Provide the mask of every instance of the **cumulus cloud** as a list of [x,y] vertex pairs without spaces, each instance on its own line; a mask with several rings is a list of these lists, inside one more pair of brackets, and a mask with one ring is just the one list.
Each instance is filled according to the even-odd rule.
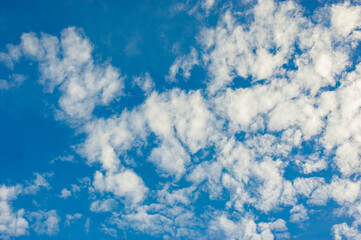
[[171,238],[183,238],[187,237],[194,238],[201,238],[202,236],[195,228],[200,225],[201,221],[199,218],[195,216],[193,212],[182,206],[167,206],[163,204],[152,204],[150,205],[143,205],[139,206],[131,212],[124,214],[119,218],[112,218],[111,222],[119,228],[129,227],[148,234],[160,237]]
[[2,185],[0,188],[0,237],[4,239],[9,239],[27,234],[29,227],[29,223],[24,217],[24,209],[20,209],[16,211],[12,208],[10,200],[15,200],[22,190],[20,185],[9,187]]
[[46,235],[53,236],[57,234],[59,230],[59,226],[58,225],[60,221],[60,219],[57,214],[56,210],[43,211],[41,210],[36,212],[32,212],[29,214],[29,218],[34,222],[31,226],[34,231],[38,234],[41,235],[45,234]]
[[[69,27],[61,32],[60,38],[46,34],[41,34],[40,38],[34,33],[24,33],[21,37],[21,42],[18,46],[14,46],[20,53],[14,56],[11,51],[2,55],[11,58],[18,59],[23,56],[38,63],[40,74],[40,81],[49,92],[53,92],[54,88],[58,88],[62,92],[62,96],[59,100],[59,107],[63,110],[59,113],[59,117],[69,118],[73,120],[89,119],[96,105],[107,105],[116,97],[121,95],[123,86],[123,78],[118,70],[108,63],[100,64],[96,64],[92,56],[93,45],[90,42],[80,30],[73,27]],[[6,60],[7,65],[11,67],[10,60]]]
[[[188,55],[179,56],[171,67],[167,79],[174,82],[180,74],[187,80],[194,65],[200,65],[207,70],[209,79],[206,91],[188,91],[172,89],[159,93],[153,90],[154,86],[149,75],[135,77],[134,82],[147,94],[144,103],[131,110],[126,110],[107,119],[97,119],[88,123],[84,129],[88,137],[78,151],[91,163],[100,162],[104,172],[96,171],[93,183],[94,189],[103,193],[110,193],[132,205],[121,216],[111,219],[118,228],[130,226],[139,231],[155,235],[165,232],[170,236],[197,236],[174,213],[185,211],[184,220],[195,216],[184,207],[196,201],[198,194],[206,192],[211,200],[221,199],[223,192],[228,192],[225,207],[243,214],[250,206],[270,217],[274,211],[290,205],[290,222],[303,223],[309,220],[309,208],[326,205],[331,199],[340,205],[352,205],[359,200],[359,182],[346,178],[359,172],[359,140],[358,115],[359,101],[357,96],[360,67],[356,65],[354,71],[345,73],[351,63],[352,51],[359,40],[357,32],[359,7],[346,4],[331,5],[319,10],[320,21],[312,21],[303,15],[302,8],[294,2],[259,1],[248,14],[252,15],[249,21],[238,21],[236,11],[228,8],[215,27],[204,28],[197,39],[202,48],[200,52],[193,47]],[[285,238],[289,236],[285,220],[258,221],[251,215],[236,219],[224,212],[203,221],[208,233],[232,239],[262,239]],[[174,183],[184,179],[193,185],[187,188],[176,188],[171,184],[157,191],[157,201],[149,205],[144,203],[144,199],[151,200],[149,189],[138,174],[131,170],[124,157],[128,151],[150,147],[147,160],[156,166],[158,174],[165,179],[171,175]],[[115,205],[114,199],[93,201],[90,208],[94,212],[111,211]],[[342,173],[342,177],[333,177],[330,183],[318,173],[330,169]],[[199,153],[213,150],[211,159],[199,162]],[[301,176],[285,177],[285,173],[294,165]],[[344,227],[334,227],[335,236],[342,234]],[[350,21],[343,21],[343,14],[349,12]],[[154,144],[148,142],[150,135],[155,137]],[[305,204],[299,202],[299,198],[306,198]],[[110,233],[114,232],[112,228],[104,227]],[[210,1],[208,10],[214,5]],[[313,147],[305,148],[312,143]]]
[[71,196],[71,191],[70,191],[65,188],[64,187],[61,191],[60,198],[64,198],[65,199]]
[[[90,192],[106,198],[94,200],[89,207],[92,212],[113,212],[107,223],[102,224],[102,231],[114,237],[118,236],[117,228],[125,229],[129,227],[147,234],[172,238],[197,238],[203,234],[210,238],[245,239],[269,239],[289,237],[287,222],[303,224],[310,220],[312,208],[322,208],[331,200],[342,209],[338,212],[355,219],[351,224],[337,223],[331,228],[336,239],[359,237],[360,197],[360,159],[361,141],[360,116],[361,63],[353,63],[354,52],[361,38],[359,32],[361,7],[345,3],[329,5],[319,9],[310,17],[305,16],[301,6],[291,1],[274,2],[269,0],[256,2],[246,13],[227,6],[216,26],[204,27],[197,39],[201,49],[192,48],[189,54],[177,56],[165,79],[174,83],[182,75],[184,79],[188,79],[194,66],[199,65],[207,71],[207,88],[199,90],[167,89],[162,92],[154,90],[155,85],[148,72],[132,79],[145,93],[145,101],[132,109],[126,109],[107,118],[98,118],[92,115],[95,106],[105,106],[121,94],[123,78],[117,69],[109,64],[96,64],[92,56],[93,47],[88,38],[78,29],[68,28],[62,31],[60,38],[44,34],[39,37],[33,33],[22,34],[20,46],[8,46],[8,53],[0,54],[0,60],[10,67],[23,56],[39,63],[42,83],[50,92],[57,88],[61,93],[59,101],[61,116],[85,123],[77,129],[85,135],[85,141],[77,146],[77,151],[91,165],[98,163],[101,169],[96,170]],[[35,231],[40,234],[56,234],[60,220],[55,210],[35,212],[31,214]],[[156,186],[147,185],[149,179],[139,169],[145,161],[156,168]],[[13,212],[7,197],[3,197],[4,214],[21,221],[23,212]],[[289,219],[274,219],[275,211],[289,211]],[[34,184],[34,191],[41,186],[47,187],[46,181],[39,177]],[[215,1],[204,1],[202,6],[208,11],[214,6]],[[194,202],[198,200],[210,205],[202,209]],[[71,192],[64,188],[60,197],[69,197]],[[27,227],[25,219],[19,234],[25,234]],[[82,216],[66,215],[69,222]],[[13,232],[6,232],[7,236],[16,236]],[[118,201],[124,206],[120,211]],[[136,159],[128,159],[136,153]],[[197,198],[204,195],[206,200]],[[218,209],[214,211],[214,201]],[[89,228],[89,220],[85,226]]]
[[42,174],[35,173],[36,179],[31,182],[23,189],[23,193],[26,194],[34,194],[40,190],[40,187],[49,188],[50,186],[49,182],[44,178],[47,177],[48,177],[52,175],[53,174],[46,174],[40,175]]
[[338,33],[345,37],[350,34],[354,34],[354,30],[355,30],[361,26],[361,9],[357,6],[350,6],[350,2],[345,2],[344,4],[340,4],[333,7],[332,6],[331,12],[332,16],[331,17],[331,21],[332,27],[334,27]]
[[147,72],[142,75],[133,77],[133,82],[140,87],[141,90],[146,94],[148,94],[154,89],[155,85],[154,81],[153,81],[148,72]]
[[307,211],[307,209],[301,204],[293,207],[290,211],[291,215],[290,220],[291,222],[300,223],[309,219]]
[[[51,210],[47,212],[42,210],[35,211],[31,211],[28,209],[14,209],[12,202],[26,195],[35,195],[42,189],[40,188],[50,189],[50,185],[45,177],[50,177],[53,175],[48,173],[42,174],[35,173],[35,179],[31,181],[27,181],[23,184],[18,184],[14,186],[6,186],[4,185],[0,186],[0,237],[4,239],[12,239],[19,236],[28,235],[33,231],[39,234],[55,235],[59,231],[58,224],[60,220],[55,210]],[[36,202],[33,201],[34,205],[38,206]]]
[[284,221],[280,219],[270,223],[261,223],[257,224],[252,217],[245,217],[241,219],[237,222],[232,221],[223,214],[218,217],[211,223],[209,231],[213,232],[219,236],[219,230],[221,230],[227,239],[274,239],[273,231],[277,232],[281,232],[288,231]]
[[94,177],[94,182],[93,184],[96,189],[102,192],[112,192],[116,196],[120,197],[124,197],[132,203],[138,203],[143,200],[148,190],[145,186],[141,178],[131,170],[126,170],[119,173],[108,173],[104,176],[101,172],[97,171]]
[[361,234],[357,227],[350,227],[345,223],[340,223],[342,224],[337,224],[333,226],[333,231],[334,237],[336,240],[347,239],[357,239],[361,237]]
[[22,54],[21,52],[21,48],[19,46],[15,46],[11,44],[8,44],[6,47],[8,51],[6,52],[1,52],[0,55],[0,62],[4,63],[7,67],[13,69],[14,65],[20,58]]
[[170,82],[174,82],[177,81],[177,76],[178,74],[182,76],[183,76],[184,79],[188,79],[191,75],[191,71],[194,66],[199,64],[198,58],[198,54],[194,48],[192,48],[189,54],[177,57],[172,65],[169,70],[169,74],[166,76],[166,80]]

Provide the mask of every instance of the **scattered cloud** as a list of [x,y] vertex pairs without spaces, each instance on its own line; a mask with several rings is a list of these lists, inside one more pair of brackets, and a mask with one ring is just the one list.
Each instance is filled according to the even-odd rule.
[[[144,93],[144,102],[110,115],[98,116],[93,113],[96,106],[109,106],[112,101],[122,95],[124,76],[109,63],[99,63],[92,55],[94,46],[80,29],[70,27],[62,31],[60,38],[46,34],[23,33],[20,45],[7,45],[7,52],[0,53],[0,59],[10,70],[23,57],[39,64],[40,82],[48,93],[60,92],[56,119],[76,124],[77,132],[83,134],[84,140],[75,147],[77,152],[91,166],[93,179],[85,178],[91,201],[89,208],[92,213],[112,212],[101,225],[102,232],[116,238],[120,230],[129,229],[164,238],[247,239],[281,239],[292,237],[287,227],[289,222],[304,226],[311,220],[314,208],[328,210],[330,200],[338,207],[334,215],[350,217],[349,223],[341,221],[330,227],[336,239],[356,239],[360,237],[361,195],[360,189],[361,121],[361,63],[354,63],[356,50],[361,39],[361,7],[348,2],[328,5],[315,11],[314,16],[305,16],[303,7],[292,1],[275,2],[270,0],[255,2],[249,10],[238,10],[225,5],[217,25],[205,25],[197,38],[197,47],[191,47],[189,53],[177,56],[165,77],[167,81],[177,86],[180,79],[188,80],[195,65],[204,68],[207,74],[205,89],[191,90],[176,88],[159,90],[155,88],[156,79],[152,79],[149,72],[133,77],[133,88],[136,84]],[[43,175],[36,174],[36,179],[24,186],[0,187],[0,237],[8,238],[24,235],[31,229],[38,234],[56,235],[59,230],[60,219],[56,210],[27,212],[23,209],[14,210],[10,202],[22,194],[35,194],[43,187],[49,190],[50,186]],[[83,214],[65,215],[66,226],[84,217],[86,233],[90,228],[90,218]],[[60,197],[65,199],[80,191],[79,185],[61,189]],[[197,3],[208,14],[218,2],[208,0]],[[173,11],[192,11],[187,4],[173,5]],[[128,55],[139,54],[133,41],[125,50]],[[274,218],[273,213],[283,211],[289,212],[289,219]],[[7,89],[12,86],[10,81],[0,80],[0,88]],[[73,155],[56,159],[62,161],[73,161]],[[150,172],[144,173],[144,165]]]
[[65,199],[70,197],[71,195],[71,191],[68,190],[64,188],[61,190],[60,198],[64,198]]
[[169,70],[169,74],[165,77],[168,82],[176,82],[178,77],[176,76],[178,75],[182,76],[186,80],[190,78],[191,72],[194,66],[199,64],[197,51],[193,48],[191,48],[191,50],[189,54],[177,57],[172,65]]
[[113,209],[117,207],[117,201],[114,199],[107,199],[105,200],[97,200],[93,202],[92,203],[90,206],[90,210],[94,212],[109,212],[113,210]]
[[9,187],[2,185],[0,188],[0,237],[4,239],[9,239],[27,234],[29,227],[29,223],[24,217],[24,209],[20,209],[15,212],[11,205],[11,201],[16,199],[21,192],[21,186],[19,185]]
[[82,218],[82,214],[78,213],[76,213],[72,215],[70,214],[66,214],[65,218],[66,216],[66,219],[65,224],[69,226],[77,220]]
[[[70,27],[62,31],[60,39],[54,36],[43,34],[39,37],[34,33],[24,33],[21,37],[21,43],[15,48],[19,48],[23,56],[38,63],[40,75],[40,81],[48,92],[53,92],[56,87],[62,92],[62,96],[59,100],[59,106],[61,110],[57,115],[61,118],[69,118],[73,121],[78,121],[84,119],[89,119],[96,105],[106,105],[116,97],[122,95],[123,81],[124,77],[121,76],[119,70],[108,63],[102,64],[96,64],[91,54],[93,47],[82,31],[73,27]],[[7,56],[12,54],[1,53]]]
[[30,221],[31,221],[35,222],[31,225],[31,227],[37,234],[42,235],[47,235],[52,236],[57,234],[59,230],[59,226],[58,225],[60,221],[60,219],[57,214],[56,210],[43,211],[41,210],[36,212],[31,212],[29,215]]

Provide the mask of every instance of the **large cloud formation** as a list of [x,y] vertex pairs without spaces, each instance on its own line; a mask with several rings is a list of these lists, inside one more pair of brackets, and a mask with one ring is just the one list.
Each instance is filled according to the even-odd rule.
[[[334,214],[352,219],[329,226],[335,239],[361,239],[360,225],[361,209],[360,175],[361,171],[361,64],[355,56],[361,37],[361,7],[345,3],[330,5],[317,10],[312,16],[305,16],[302,7],[291,1],[274,2],[269,0],[261,0],[250,9],[242,11],[230,8],[223,13],[216,26],[206,27],[199,33],[197,46],[192,47],[189,54],[178,57],[165,77],[167,81],[176,82],[188,79],[195,64],[207,71],[206,88],[197,90],[171,89],[159,90],[148,74],[133,79],[145,92],[144,103],[106,118],[93,114],[95,106],[106,106],[122,95],[124,79],[118,69],[109,64],[95,63],[92,57],[92,44],[80,30],[72,27],[63,30],[60,38],[44,34],[39,37],[32,33],[23,34],[19,45],[10,45],[8,53],[2,53],[1,60],[11,68],[22,56],[38,63],[41,82],[47,92],[57,91],[61,93],[58,104],[57,117],[68,122],[87,135],[85,141],[78,146],[77,151],[90,164],[99,164],[99,169],[93,174],[91,190],[98,198],[89,207],[92,212],[111,212],[103,229],[116,237],[117,229],[132,228],[143,233],[165,238],[220,239],[279,239],[292,237],[288,231],[289,223],[305,224],[318,211],[330,211],[329,201],[335,202]],[[19,236],[25,234],[29,226],[23,215],[23,210],[13,211],[8,203],[18,188],[3,186],[0,191],[0,234],[7,236]],[[56,211],[32,213],[33,218],[42,219],[45,215],[57,222]],[[144,176],[140,166],[144,164],[154,166],[153,176]],[[36,232],[53,234],[52,227],[41,227],[35,222]],[[155,187],[150,178],[158,179]],[[202,196],[207,196],[205,202],[199,202]]]

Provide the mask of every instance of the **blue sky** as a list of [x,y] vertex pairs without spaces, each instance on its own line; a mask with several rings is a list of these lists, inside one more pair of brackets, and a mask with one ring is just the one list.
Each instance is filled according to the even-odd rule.
[[360,61],[361,15],[360,1],[292,1],[250,0],[230,1],[210,0],[188,1],[0,1],[0,239],[7,239],[290,239],[361,239],[361,124],[361,65]]

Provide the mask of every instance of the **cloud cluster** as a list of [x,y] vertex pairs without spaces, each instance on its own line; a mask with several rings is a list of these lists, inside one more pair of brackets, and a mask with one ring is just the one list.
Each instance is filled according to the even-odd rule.
[[124,77],[121,76],[119,70],[108,63],[101,64],[96,62],[92,56],[93,47],[90,42],[84,35],[82,31],[73,27],[69,27],[61,32],[60,38],[46,34],[41,34],[40,38],[34,33],[24,33],[21,37],[21,43],[15,46],[11,45],[8,49],[8,53],[2,53],[0,60],[10,67],[22,57],[25,57],[38,63],[40,75],[40,81],[48,92],[53,92],[55,88],[61,92],[61,96],[59,100],[59,106],[61,110],[58,117],[65,118],[71,118],[72,121],[80,121],[83,119],[89,119],[96,105],[106,105],[122,94],[123,82]]
[[0,189],[0,237],[6,239],[19,236],[26,234],[29,227],[28,223],[24,217],[24,209],[19,209],[18,211],[14,211],[11,206],[10,203],[11,200],[15,199],[21,190],[20,186],[15,186],[11,187],[1,186]]
[[[192,48],[190,54],[178,57],[170,68],[167,79],[174,82],[180,73],[187,80],[194,65],[201,65],[208,73],[207,89],[189,91],[177,88],[157,92],[149,73],[132,79],[145,93],[145,101],[132,109],[126,109],[108,118],[93,116],[95,106],[105,106],[121,94],[123,79],[117,69],[108,64],[96,64],[91,56],[92,44],[77,28],[63,29],[60,39],[44,34],[39,38],[33,33],[23,34],[21,44],[16,46],[9,45],[8,52],[0,55],[0,59],[10,68],[22,55],[38,63],[42,83],[50,93],[57,87],[61,94],[59,101],[60,114],[69,121],[82,122],[77,128],[87,136],[85,140],[76,150],[91,164],[100,164],[94,175],[90,192],[97,198],[90,206],[91,212],[113,212],[101,229],[112,236],[117,236],[117,228],[124,229],[129,227],[147,234],[175,238],[271,239],[290,237],[288,223],[303,224],[312,218],[313,208],[321,208],[332,201],[340,208],[333,214],[353,219],[351,225],[341,222],[331,226],[335,239],[355,239],[360,236],[361,194],[360,190],[361,120],[361,63],[356,62],[353,53],[361,39],[361,7],[345,3],[330,5],[317,10],[312,17],[306,17],[301,7],[292,1],[274,2],[270,0],[261,0],[250,10],[241,12],[231,8],[226,10],[216,26],[204,28],[198,38],[200,49]],[[1,201],[0,226],[10,226],[19,221],[17,229],[3,230],[5,236],[25,235],[28,225],[21,210],[14,212],[8,203],[16,188],[3,188]],[[54,210],[30,214],[36,221],[34,228],[37,233],[56,234],[60,220]],[[147,163],[155,167],[156,186],[150,184],[149,176],[140,170]],[[214,1],[206,1],[203,6],[208,11],[213,7]],[[286,219],[272,217],[276,211],[282,211]],[[60,195],[65,199],[72,193],[64,188]],[[40,177],[35,186],[47,186]],[[68,215],[69,222],[82,216]],[[3,224],[1,216],[11,216]]]
[[[33,215],[39,220],[33,225],[35,226],[34,230],[38,233],[53,234],[59,220],[59,219],[56,215],[56,223],[53,218],[56,214],[53,210],[49,212],[52,218],[49,219],[43,224],[50,225],[48,226],[43,225],[40,220],[40,213],[35,212],[31,212],[24,209],[20,209],[16,210],[12,207],[12,202],[16,200],[19,196],[23,195],[32,194],[36,194],[40,189],[41,186],[47,188],[49,184],[42,174],[36,174],[36,179],[23,185],[8,186],[2,185],[0,187],[0,237],[3,239],[10,239],[28,234],[29,229],[29,225],[33,222]],[[46,229],[47,229],[43,231],[40,229]]]
[[[240,218],[236,223],[226,218],[227,208],[234,208],[241,213],[247,212],[244,207],[250,206],[270,216],[272,212],[283,206],[291,206],[289,221],[299,223],[309,220],[308,208],[325,205],[331,198],[342,206],[354,204],[360,198],[358,182],[349,177],[359,173],[359,126],[358,122],[360,102],[358,97],[359,66],[355,65],[352,71],[352,51],[358,44],[360,36],[357,30],[361,23],[358,16],[359,7],[351,6],[347,3],[325,7],[318,12],[319,21],[315,22],[303,16],[302,9],[293,2],[275,3],[271,1],[260,1],[250,13],[237,13],[253,19],[247,24],[240,22],[231,10],[227,11],[216,27],[205,29],[201,32],[199,40],[203,48],[202,63],[208,71],[210,79],[205,96],[198,91],[194,92],[173,89],[161,94],[155,92],[147,97],[144,104],[130,112],[124,112],[118,117],[107,121],[115,122],[125,130],[119,131],[112,125],[102,128],[111,130],[97,130],[98,134],[107,136],[107,144],[100,148],[91,141],[92,151],[98,148],[101,152],[88,155],[105,157],[99,160],[104,164],[112,157],[112,164],[121,165],[121,159],[130,149],[147,145],[147,136],[154,134],[158,141],[148,158],[165,177],[172,175],[175,183],[184,177],[195,188],[194,192],[206,191],[211,199],[220,199],[225,189],[229,195],[223,214],[217,219],[216,215],[209,223],[209,229],[221,229],[228,238],[248,239],[257,238],[264,239],[273,238],[271,227],[259,232],[254,220]],[[138,220],[150,218],[154,220],[142,221],[142,229],[134,228],[147,232],[145,225],[152,229],[158,229],[154,224],[157,220],[162,225],[171,220],[177,226],[175,218],[164,213],[160,217],[154,210],[155,205],[145,205],[138,208],[135,213],[125,215]],[[209,160],[196,163],[196,155],[210,148],[215,152]],[[285,173],[290,170],[291,165],[297,166],[300,177],[285,178]],[[326,168],[337,174],[328,182],[321,174]],[[176,75],[181,62],[178,58],[170,70],[172,77]],[[141,119],[137,128],[126,122],[130,119]],[[339,15],[345,12],[349,14],[350,21],[345,21]],[[335,225],[335,236],[342,234],[340,225]],[[164,230],[173,236],[177,236],[176,231]],[[298,201],[307,197],[306,206]],[[190,202],[183,200],[181,205],[190,206]],[[191,65],[200,63],[184,60]],[[317,177],[308,177],[312,172]],[[337,176],[338,172],[342,173],[342,178]],[[250,224],[255,227],[241,227]],[[188,199],[184,195],[178,199]],[[284,223],[283,231],[288,229]],[[247,232],[254,228],[254,233]],[[163,204],[157,207],[163,209]],[[96,139],[103,139],[97,135]]]

